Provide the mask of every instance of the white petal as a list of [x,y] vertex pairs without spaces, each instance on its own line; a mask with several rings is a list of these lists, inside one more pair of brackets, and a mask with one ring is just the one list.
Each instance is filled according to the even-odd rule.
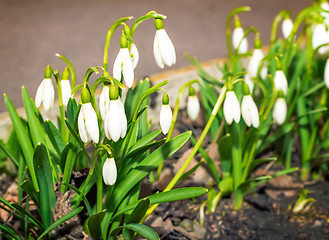
[[248,84],[250,91],[251,92],[253,92],[254,84],[254,83],[251,78],[249,73],[247,73],[244,78],[246,84]]
[[61,84],[62,94],[63,105],[66,107],[71,96],[71,88],[70,81],[68,80],[61,80]]
[[250,94],[249,97],[248,104],[250,120],[253,127],[258,128],[259,126],[259,114],[258,109],[253,99],[252,98]]
[[261,61],[264,57],[264,55],[261,49],[254,49],[253,54],[249,62],[248,67],[248,71],[251,77],[257,77],[257,73],[259,65]]
[[86,129],[85,124],[84,117],[82,109],[81,108],[78,116],[78,126],[79,134],[81,138],[82,141],[86,143],[88,142],[87,130]]
[[324,80],[327,87],[329,88],[329,59],[327,59],[325,67],[324,76]]
[[273,117],[274,121],[278,123],[280,125],[284,123],[287,113],[287,106],[286,102],[284,98],[278,98],[275,103],[274,105],[273,112]]
[[249,103],[250,105],[249,100],[250,102],[249,97],[251,97],[250,95],[247,95],[243,96],[243,98],[241,106],[241,110],[243,119],[247,126],[250,127],[251,125],[251,121],[249,105]]
[[157,37],[157,35],[155,35],[153,47],[153,51],[156,62],[159,67],[163,69],[164,67],[164,63],[161,57],[159,49],[159,45]]
[[293,28],[293,23],[291,19],[289,18],[285,19],[284,19],[282,23],[282,31],[284,39],[288,38],[288,37],[291,32]]
[[173,44],[171,40],[165,30],[166,29],[161,29],[156,31],[156,36],[158,40],[159,45],[159,49],[161,57],[164,63],[169,67],[175,63],[176,59],[175,53],[175,49]]
[[[318,24],[314,27],[312,39],[312,43],[313,49],[315,49],[321,45],[327,43],[328,43],[328,33],[326,29],[324,24]],[[318,51],[320,54],[324,54],[327,52],[328,48],[327,46],[323,46],[325,47],[321,47]]]
[[54,88],[51,79],[44,79],[43,94],[42,99],[43,97],[43,104],[45,111],[49,111],[53,106],[54,100]]
[[126,134],[127,128],[127,120],[125,112],[124,106],[120,99],[117,101],[119,101],[121,109],[120,113],[121,117],[122,124],[121,125],[122,129],[121,127],[121,138],[124,138]]
[[137,48],[135,44],[134,43],[131,45],[130,54],[134,55],[132,57],[133,68],[135,69],[137,67],[139,60],[139,53]]
[[261,70],[260,75],[262,79],[266,79],[268,72],[267,66],[264,65],[266,64],[264,64]]
[[43,80],[38,87],[36,94],[35,100],[35,104],[37,108],[40,107],[40,106],[42,102],[43,94],[44,84],[44,80]]
[[[239,52],[241,54],[246,53],[248,50],[248,43],[246,38],[243,38],[244,34],[244,32],[242,28],[240,27],[233,29],[232,40],[232,41],[234,49],[237,49],[239,47],[238,53]],[[240,43],[241,41],[241,45]],[[240,48],[239,46],[240,44]]]
[[234,92],[232,90],[233,95],[232,96],[231,102],[232,100],[232,110],[233,118],[236,123],[239,123],[241,115],[240,106],[240,105],[236,96]]
[[128,48],[124,48],[123,50],[122,48],[122,55],[123,65],[122,70],[125,82],[128,87],[131,88],[133,84],[134,80],[134,71],[132,61]]
[[93,142],[97,144],[99,140],[99,131],[97,117],[96,113],[94,109],[91,104],[92,103],[86,103],[82,105],[82,109],[85,119],[85,124],[87,132],[90,137],[93,141]]
[[110,100],[110,104],[109,109],[107,122],[108,126],[108,131],[110,136],[114,142],[116,142],[120,139],[121,135],[122,128],[121,113],[120,115],[121,107],[119,101],[120,100]]
[[187,113],[189,117],[192,121],[196,120],[199,114],[200,108],[199,100],[198,99],[196,95],[192,96],[190,96],[188,97],[187,108]]
[[109,87],[106,85],[105,84],[100,95],[99,102],[99,107],[101,115],[103,121],[105,121],[106,114],[109,104],[110,99],[109,98]]
[[121,73],[122,65],[123,61],[121,51],[123,49],[120,49],[120,51],[118,53],[113,66],[113,77],[119,81],[121,81]]
[[281,70],[277,70],[275,74],[274,79],[275,88],[277,89],[281,89],[284,93],[286,96],[288,89],[288,85],[286,77],[283,71]]
[[111,135],[110,137],[108,126],[108,122],[110,121],[109,110],[109,106],[108,109],[106,112],[105,120],[104,121],[104,129],[105,135],[110,141],[111,139]]
[[240,121],[240,117],[241,113],[240,110],[240,106],[234,91],[227,91],[226,94],[226,96],[223,107],[224,116],[226,121],[229,125],[232,124],[233,120],[238,123]]
[[172,111],[168,103],[167,105],[163,105],[161,106],[160,115],[160,127],[162,132],[166,135],[168,132],[170,128],[172,121]]
[[114,159],[115,158],[107,158],[103,166],[102,172],[103,176],[103,179],[106,185],[112,185],[116,182],[117,176],[117,170],[116,165]]

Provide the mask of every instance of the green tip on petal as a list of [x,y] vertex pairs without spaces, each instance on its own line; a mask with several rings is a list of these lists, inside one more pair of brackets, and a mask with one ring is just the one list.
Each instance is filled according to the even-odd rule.
[[130,36],[131,34],[131,30],[129,26],[125,24],[124,23],[123,31],[126,36]]
[[243,96],[244,95],[250,95],[250,91],[249,87],[247,83],[244,83],[242,87]]
[[165,28],[164,27],[163,20],[159,18],[155,18],[154,23],[157,31],[158,30]]
[[65,80],[69,80],[69,77],[70,73],[68,67],[67,67],[63,70],[62,75],[62,79]]
[[51,78],[52,73],[50,65],[48,65],[45,70],[44,74],[44,78]]
[[195,91],[194,87],[190,86],[189,91],[189,96],[195,96],[196,95],[196,91]]
[[111,85],[109,90],[109,94],[110,100],[117,100],[119,96],[119,92],[117,86],[113,85]]
[[280,89],[278,90],[277,91],[277,98],[284,98],[284,92]]
[[91,102],[91,97],[88,89],[87,88],[83,88],[81,92],[81,99],[82,103],[87,103]]
[[241,27],[241,25],[242,27],[241,22],[239,18],[238,15],[234,15],[234,27],[237,28]]
[[164,93],[162,101],[163,105],[168,105],[169,103],[169,97],[167,93]]
[[120,47],[123,48],[127,48],[128,46],[128,41],[126,35],[122,34],[121,38],[120,39]]
[[234,89],[234,87],[232,81],[228,81],[227,84],[227,91],[233,91]]
[[254,46],[255,49],[261,49],[262,45],[262,43],[259,37],[259,33],[257,33],[255,37]]

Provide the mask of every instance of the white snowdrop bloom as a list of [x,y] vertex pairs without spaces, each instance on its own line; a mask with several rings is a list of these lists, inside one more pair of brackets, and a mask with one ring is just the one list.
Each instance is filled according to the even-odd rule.
[[200,106],[198,98],[196,95],[193,95],[188,97],[187,106],[187,113],[189,117],[192,121],[196,120],[199,114],[200,110]]
[[277,70],[275,73],[274,80],[275,88],[277,89],[281,89],[283,91],[284,95],[286,95],[288,90],[288,85],[286,77],[283,71],[281,70]]
[[170,67],[172,65],[176,63],[176,57],[175,48],[165,29],[164,30],[163,21],[160,19],[155,19],[154,24],[155,22],[156,31],[154,39],[153,50],[154,56],[157,64],[160,68],[164,68],[164,64],[165,64]]
[[251,95],[244,95],[242,100],[241,109],[242,116],[244,121],[249,128],[251,125],[256,128],[260,127],[259,126],[259,114],[258,109],[254,101],[253,100]]
[[113,77],[120,81],[121,81],[121,71],[126,84],[130,89],[132,87],[134,80],[134,70],[132,61],[128,48],[121,48],[115,60],[113,68]]
[[53,107],[55,94],[54,89],[54,87],[51,79],[49,78],[45,78],[41,83],[38,88],[36,93],[35,102],[36,107],[40,107],[40,106],[42,103],[45,110],[46,111],[48,111]]
[[291,32],[293,28],[293,23],[291,19],[292,18],[285,18],[282,22],[282,32],[284,39],[287,39]]
[[232,124],[233,120],[237,123],[239,123],[240,119],[241,112],[240,111],[240,105],[236,96],[233,90],[229,91],[227,91],[223,107],[224,116],[226,121],[229,125]]
[[131,45],[130,52],[131,56],[132,54],[132,60],[133,68],[134,70],[137,66],[139,61],[139,53],[137,48],[135,44],[133,42]]
[[328,58],[325,65],[324,76],[324,80],[327,87],[329,88],[329,60]]
[[282,97],[281,97],[277,99],[274,105],[273,112],[273,118],[276,123],[280,125],[283,124],[286,118],[287,112],[287,105],[285,99]]
[[112,139],[115,143],[116,142],[121,138],[119,137],[124,138],[126,134],[127,126],[127,121],[123,105],[119,99],[114,99],[116,100],[110,100],[109,106],[107,111],[105,120],[104,127],[105,134],[108,139]]
[[86,143],[91,140],[95,143],[97,144],[99,141],[99,131],[97,117],[96,113],[90,102],[86,102],[88,103],[83,103],[80,110],[78,118],[78,128],[80,136],[82,141]]
[[63,103],[64,106],[67,107],[68,102],[71,96],[71,87],[70,82],[71,81],[62,79],[61,82],[62,97]]
[[106,113],[109,106],[110,99],[109,98],[109,87],[108,85],[104,85],[102,91],[100,95],[99,102],[99,108],[101,116],[103,121],[105,121]]
[[111,186],[115,184],[117,177],[117,170],[114,158],[107,158],[103,166],[102,172],[104,183],[107,185],[111,185]]
[[[244,29],[243,31],[242,27],[238,27],[233,30],[232,39],[232,41],[234,49],[237,49],[239,47],[238,53],[241,54],[243,54],[247,52],[248,50],[248,43],[246,38],[244,38]],[[239,45],[239,43],[240,44],[240,48]],[[241,45],[240,43],[241,42]]]
[[165,136],[168,133],[172,122],[172,111],[169,104],[166,104],[161,106],[160,115],[159,120],[160,118],[160,126],[161,130]]
[[[316,24],[313,30],[312,41],[312,45],[313,49],[315,49],[321,45],[328,43],[329,43],[329,34],[324,24],[322,23],[318,24]],[[318,51],[319,54],[325,54],[328,50],[329,49],[328,46],[322,46]]]
[[250,92],[252,92],[254,87],[254,83],[251,78],[249,73],[247,73],[244,78],[246,84],[249,86]]
[[[321,15],[325,18],[324,22],[328,25],[329,25],[329,13],[325,12],[321,12]],[[320,7],[324,10],[329,11],[329,3],[327,2],[322,2],[320,5]]]
[[[254,49],[252,56],[250,59],[248,66],[248,71],[251,77],[257,77],[257,73],[259,65],[261,61],[264,57],[264,54],[262,50],[260,49]],[[261,76],[263,79],[264,73],[263,73],[264,71],[266,76],[267,72],[267,67],[265,66],[263,66],[261,70]]]

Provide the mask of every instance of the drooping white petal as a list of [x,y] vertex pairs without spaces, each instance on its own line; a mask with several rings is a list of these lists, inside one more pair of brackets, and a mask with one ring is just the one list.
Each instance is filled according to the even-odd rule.
[[274,105],[273,112],[273,117],[274,121],[280,125],[283,124],[286,118],[287,112],[287,106],[286,102],[284,98],[278,98],[275,103]]
[[241,112],[240,111],[240,105],[234,91],[227,91],[223,107],[224,116],[226,121],[229,125],[232,124],[233,120],[239,124]]
[[122,71],[126,85],[130,88],[132,87],[134,79],[134,70],[132,62],[128,48],[123,48],[122,50],[121,48],[122,60],[123,62]]
[[171,40],[165,30],[166,29],[160,29],[156,31],[156,37],[158,41],[158,45],[160,54],[163,61],[166,65],[170,67],[171,65],[175,64],[176,60],[175,48]]
[[251,78],[249,73],[247,73],[244,78],[246,84],[248,84],[250,91],[251,92],[252,92],[254,87],[254,83]]
[[259,124],[259,115],[257,107],[251,96],[252,95],[245,95],[243,98],[241,106],[241,110],[243,119],[248,127],[252,126],[251,125],[256,128],[258,128]]
[[[329,13],[325,12],[321,12],[321,15],[325,18],[324,20],[325,24],[329,25]],[[321,8],[324,10],[329,11],[329,4],[328,2],[324,2],[320,4]]]
[[63,105],[66,107],[71,96],[71,88],[70,81],[68,80],[61,80],[61,85],[62,95]]
[[123,49],[120,49],[115,60],[113,67],[113,77],[119,81],[121,81],[121,73],[122,65],[123,61],[121,51]]
[[42,99],[43,97],[43,104],[45,111],[49,111],[53,106],[55,94],[54,91],[54,87],[52,82],[51,79],[44,79],[43,94]]
[[[244,32],[242,28],[243,27],[238,27],[233,30],[232,39],[232,41],[234,49],[235,49],[239,48],[238,52],[239,54],[243,54],[247,52],[248,50],[248,43],[246,38],[244,38]],[[240,48],[239,45],[239,43],[240,44]],[[241,42],[241,45],[240,43]]]
[[277,89],[281,89],[284,93],[286,96],[288,89],[288,85],[286,77],[283,71],[281,70],[277,70],[275,74],[274,79],[275,88]]
[[82,109],[81,108],[78,116],[78,126],[79,134],[81,138],[82,141],[86,143],[88,142],[88,137],[86,128],[85,124],[84,117]]
[[[313,30],[312,41],[312,45],[314,50],[315,49],[321,45],[324,44],[329,43],[329,38],[328,40],[329,34],[326,29],[324,24],[321,23],[316,25]],[[329,49],[328,46],[322,46],[318,51],[318,53],[323,54],[325,54],[328,50]]]
[[329,59],[327,59],[325,67],[324,76],[324,80],[327,87],[329,88]]
[[287,18],[283,20],[282,23],[282,31],[284,39],[287,39],[293,28],[293,23],[291,19],[289,18]]
[[247,126],[250,127],[251,125],[250,113],[249,108],[249,100],[248,96],[249,96],[251,95],[246,95],[242,97],[244,98],[243,99],[241,105],[241,111],[243,119]]
[[100,95],[99,102],[99,107],[101,115],[103,121],[105,121],[106,114],[109,104],[110,101],[109,96],[109,87],[106,85],[105,84]]
[[131,56],[132,54],[132,60],[134,70],[137,66],[139,61],[139,53],[137,48],[135,44],[134,43],[131,45],[130,52]]
[[159,45],[158,40],[156,35],[155,35],[153,47],[153,51],[156,62],[159,67],[163,69],[164,67],[164,63],[161,57],[159,49]]
[[187,113],[189,117],[192,121],[196,120],[199,114],[200,108],[199,100],[198,99],[196,95],[192,96],[190,96],[188,97],[187,106]]
[[168,132],[170,128],[172,121],[172,111],[168,103],[167,105],[163,105],[161,106],[160,115],[159,120],[160,118],[160,127],[162,132],[166,135]]
[[251,77],[257,77],[257,73],[259,65],[261,61],[264,57],[264,54],[262,50],[260,49],[254,49],[253,54],[249,62],[248,67],[248,71]]
[[121,127],[121,138],[124,138],[126,134],[127,128],[127,120],[125,112],[124,106],[120,99],[117,101],[119,101],[121,109],[120,113],[121,117],[122,124]]
[[97,144],[99,140],[99,131],[97,117],[96,113],[94,109],[91,104],[92,103],[83,103],[81,109],[83,112],[85,122],[85,126],[87,131],[87,133],[93,141],[93,142]]
[[43,80],[38,87],[36,94],[35,100],[35,104],[37,108],[40,107],[41,104],[43,100],[44,83],[44,80]]
[[102,172],[104,183],[107,185],[112,185],[116,182],[117,176],[117,170],[114,158],[107,158],[103,166]]
[[115,143],[116,142],[120,139],[122,130],[122,118],[121,120],[122,115],[120,114],[121,110],[121,108],[119,100],[110,100],[109,108],[107,116],[107,127],[109,135],[112,139]]

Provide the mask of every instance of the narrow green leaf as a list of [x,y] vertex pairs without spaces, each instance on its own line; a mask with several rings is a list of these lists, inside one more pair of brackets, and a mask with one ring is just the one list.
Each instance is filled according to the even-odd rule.
[[160,239],[156,232],[151,228],[145,225],[137,223],[136,223],[125,224],[124,228],[126,228],[137,233],[147,239],[152,240]]
[[[82,196],[82,198],[85,204],[87,211],[90,216],[92,215],[92,212],[89,201],[88,200],[85,196]],[[68,187],[74,191],[78,194],[81,195],[81,191],[77,188],[74,186],[70,184],[62,182],[64,183],[61,183]]]
[[96,214],[89,217],[88,222],[88,226],[91,237],[95,240],[97,240],[101,239],[102,234],[101,229],[101,223],[104,217],[105,213],[106,210],[105,210],[101,212]]
[[22,240],[22,239],[19,235],[15,230],[11,228],[7,225],[0,224],[0,229],[1,229],[6,232],[14,238],[12,239],[18,240]]
[[16,210],[24,215],[25,215],[29,218],[31,222],[41,230],[45,230],[44,229],[42,225],[38,219],[37,219],[31,214],[24,209],[24,208],[17,204],[13,203],[14,204],[11,204]]
[[133,151],[139,148],[143,147],[147,144],[152,141],[161,134],[161,130],[157,130],[157,131],[152,132],[139,140],[135,143],[129,151],[128,154]]
[[38,198],[38,194],[36,190],[34,188],[30,181],[25,180],[21,185],[21,188],[27,193],[37,206],[39,206],[40,203]]

